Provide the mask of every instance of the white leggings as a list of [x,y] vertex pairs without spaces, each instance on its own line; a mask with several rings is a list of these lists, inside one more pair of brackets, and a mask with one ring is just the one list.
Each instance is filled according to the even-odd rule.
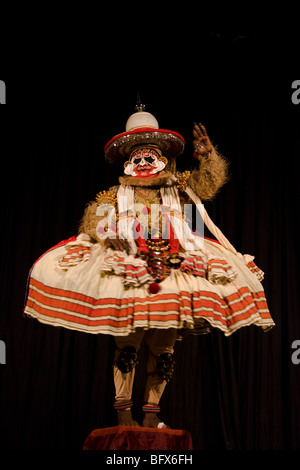
[[[167,353],[173,354],[177,333],[177,329],[173,328],[167,329],[155,329],[145,330],[141,328],[137,328],[136,332],[123,337],[115,337],[117,348],[115,356],[115,360],[117,359],[121,349],[132,346],[138,351],[144,337],[150,349],[150,353],[147,366],[147,371],[148,375],[144,397],[144,403],[151,405],[158,405],[164,390],[167,382],[154,373],[156,368],[157,360],[160,354]],[[116,392],[115,403],[121,403],[131,400],[133,384],[135,372],[135,367],[129,373],[121,373],[115,362],[114,367],[114,380]]]

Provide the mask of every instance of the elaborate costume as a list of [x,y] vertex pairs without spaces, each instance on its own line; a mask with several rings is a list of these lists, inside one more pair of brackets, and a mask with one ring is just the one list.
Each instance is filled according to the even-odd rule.
[[[105,157],[113,163],[121,158],[124,162],[124,175],[119,178],[120,185],[98,193],[95,200],[88,205],[80,225],[79,235],[62,242],[45,253],[34,265],[30,273],[25,313],[44,323],[95,334],[101,333],[115,336],[117,346],[114,367],[114,378],[116,391],[115,408],[119,413],[119,424],[138,425],[131,417],[131,396],[138,350],[144,336],[149,345],[148,377],[144,400],[145,426],[165,426],[156,416],[161,396],[174,368],[173,353],[176,339],[188,334],[206,333],[214,326],[229,335],[244,326],[254,324],[266,330],[270,329],[274,324],[269,312],[261,281],[264,275],[253,262],[253,256],[239,254],[208,217],[201,202],[212,198],[225,182],[227,177],[227,163],[212,145],[204,127],[196,124],[193,130],[195,153],[200,162],[199,169],[182,173],[176,172],[176,158],[184,151],[184,138],[179,134],[169,130],[160,129],[154,116],[144,110],[143,105],[139,105],[135,113],[128,119],[125,132],[114,137],[105,146]],[[203,220],[217,240],[213,240],[203,237]],[[198,212],[192,213],[195,206]]]

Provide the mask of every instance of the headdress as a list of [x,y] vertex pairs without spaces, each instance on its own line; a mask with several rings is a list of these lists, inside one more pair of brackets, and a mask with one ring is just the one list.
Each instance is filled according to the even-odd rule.
[[162,152],[168,159],[175,158],[183,152],[185,143],[184,138],[178,133],[170,130],[160,129],[156,118],[150,113],[145,111],[145,105],[138,102],[135,108],[136,112],[129,117],[126,124],[125,132],[117,135],[107,142],[104,149],[106,159],[112,163],[123,160],[129,156],[133,147],[140,145],[158,145]]

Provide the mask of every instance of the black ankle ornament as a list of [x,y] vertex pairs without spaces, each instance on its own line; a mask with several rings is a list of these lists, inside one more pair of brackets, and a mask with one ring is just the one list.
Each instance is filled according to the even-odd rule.
[[164,353],[159,356],[157,363],[156,370],[157,375],[164,380],[168,382],[170,381],[174,372],[174,368],[175,362],[171,353]]
[[136,365],[138,363],[136,349],[133,347],[129,346],[122,349],[119,356],[118,360],[116,362],[117,366],[122,373],[129,373]]

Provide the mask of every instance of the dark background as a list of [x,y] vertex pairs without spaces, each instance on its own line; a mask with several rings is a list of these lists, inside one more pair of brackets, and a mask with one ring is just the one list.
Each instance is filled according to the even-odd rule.
[[[119,41],[111,53],[104,53],[105,47],[81,50],[64,45],[61,56],[51,55],[51,48],[41,55],[24,50],[15,64],[15,72],[1,75],[7,86],[7,107],[1,107],[1,276],[0,339],[6,343],[6,365],[0,365],[0,448],[4,450],[80,450],[87,435],[94,429],[116,425],[112,365],[114,338],[102,335],[97,336],[46,326],[22,316],[27,275],[32,263],[50,247],[76,233],[86,204],[94,198],[97,192],[117,183],[119,171],[104,161],[104,144],[116,134],[124,131],[127,118],[133,112],[138,90],[150,113],[156,116],[161,127],[180,132],[186,139],[186,152],[178,161],[178,170],[189,169],[197,164],[192,156],[192,127],[195,120],[204,123],[212,140],[230,163],[230,180],[214,200],[205,204],[207,211],[238,251],[255,255],[257,264],[265,273],[264,285],[271,313],[277,326],[267,334],[253,326],[242,329],[227,339],[217,330],[206,336],[188,338],[175,346],[176,371],[161,400],[161,418],[172,427],[190,430],[196,450],[295,450],[300,448],[300,366],[292,363],[292,342],[300,339],[299,288],[299,253],[297,242],[299,190],[300,107],[291,103],[291,83],[299,77],[288,64],[287,56],[294,48],[293,38],[283,43],[282,37],[244,33],[198,33],[183,44],[180,30],[174,40],[150,47],[131,48]],[[140,419],[148,348],[142,346],[134,391],[136,418]]]

